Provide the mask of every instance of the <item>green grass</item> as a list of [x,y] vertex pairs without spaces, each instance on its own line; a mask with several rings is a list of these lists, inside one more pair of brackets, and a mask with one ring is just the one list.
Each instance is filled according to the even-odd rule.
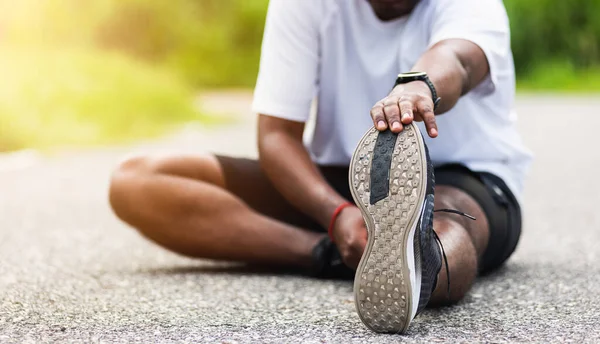
[[142,63],[122,55],[97,51],[45,51],[41,50],[19,51],[5,49],[0,51],[0,152],[28,147],[43,148],[59,146],[76,146],[126,142],[159,135],[181,123],[208,119],[197,112],[194,104],[194,93],[188,85],[175,77],[175,73]]
[[600,67],[590,68],[583,70],[575,69],[572,64],[565,62],[549,62],[547,63],[542,63],[535,67],[527,74],[519,78],[517,85],[518,91],[533,92],[554,92],[583,93],[600,93]]

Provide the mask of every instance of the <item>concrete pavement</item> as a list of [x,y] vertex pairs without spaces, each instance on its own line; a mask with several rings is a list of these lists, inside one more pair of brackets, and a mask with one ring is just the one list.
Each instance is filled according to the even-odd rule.
[[206,106],[239,114],[240,121],[227,126],[211,128],[193,127],[165,139],[136,146],[64,152],[19,167],[0,169],[0,343],[41,342],[175,342],[244,343],[266,342],[349,343],[414,342],[600,342],[600,210],[600,184],[597,180],[600,169],[600,115],[600,98],[585,97],[531,96],[518,98],[519,127],[527,144],[537,157],[527,184],[524,205],[525,228],[518,251],[501,271],[478,281],[467,298],[455,307],[427,311],[416,319],[406,336],[376,335],[364,328],[354,311],[351,283],[313,280],[296,276],[283,276],[267,271],[250,271],[212,262],[186,259],[167,252],[146,241],[112,216],[107,203],[107,184],[110,170],[125,155],[133,152],[208,151],[247,156],[255,155],[253,117],[248,112],[248,96],[242,92],[231,99],[213,94],[205,100]]

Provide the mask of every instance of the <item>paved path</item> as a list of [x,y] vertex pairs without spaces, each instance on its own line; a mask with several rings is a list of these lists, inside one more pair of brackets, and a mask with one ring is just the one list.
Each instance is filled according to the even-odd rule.
[[226,112],[241,113],[241,120],[235,124],[212,129],[192,128],[170,138],[133,147],[64,152],[29,164],[0,169],[0,342],[92,341],[97,342],[306,342],[310,343],[453,342],[600,342],[600,184],[597,179],[600,168],[600,98],[527,97],[519,99],[520,129],[537,158],[527,185],[525,200],[525,230],[518,251],[502,271],[479,281],[466,299],[457,306],[426,312],[416,320],[406,336],[375,335],[363,327],[354,311],[351,283],[320,281],[291,276],[280,276],[267,272],[253,273],[209,262],[189,260],[164,251],[146,241],[113,217],[106,202],[108,176],[111,169],[126,153],[145,151],[200,151],[209,150],[238,155],[255,155],[253,117],[247,113],[248,96],[240,94],[231,102],[212,95],[205,104],[213,108],[227,104]]

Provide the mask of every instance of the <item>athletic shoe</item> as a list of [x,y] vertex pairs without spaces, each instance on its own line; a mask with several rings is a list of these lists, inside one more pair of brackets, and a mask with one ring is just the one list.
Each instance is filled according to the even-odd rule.
[[328,279],[343,279],[348,280],[353,278],[355,274],[354,270],[345,265],[339,252],[335,244],[331,241],[329,237],[325,236],[313,249],[312,254],[312,258],[313,264],[309,272],[310,275],[314,277]]
[[361,139],[352,157],[349,174],[350,189],[355,202],[361,210],[368,230],[368,242],[355,275],[354,292],[357,311],[362,322],[375,332],[392,333],[402,333],[407,330],[411,321],[427,304],[436,285],[437,277],[442,265],[442,250],[436,241],[437,237],[432,229],[434,205],[434,174],[428,151],[417,125],[409,124],[398,135],[389,131],[379,132],[372,127]]

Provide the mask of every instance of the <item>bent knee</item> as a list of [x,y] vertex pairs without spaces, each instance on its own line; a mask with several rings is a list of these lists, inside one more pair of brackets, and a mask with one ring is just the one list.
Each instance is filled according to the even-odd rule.
[[144,183],[151,181],[152,176],[160,174],[160,158],[148,156],[135,156],[126,159],[119,163],[111,175],[109,189],[109,202],[114,212],[122,219],[131,209],[131,203],[138,203],[146,197],[142,194],[144,190]]
[[143,156],[137,156],[135,157],[129,158],[121,162],[112,173],[110,181],[110,187],[111,205],[114,196],[121,194],[126,189],[142,174],[152,172],[150,166],[150,158]]
[[219,186],[224,186],[224,178],[222,168],[218,159],[214,155],[207,154],[203,155],[181,155],[159,156],[138,156],[129,158],[120,163],[112,176],[128,175],[141,176],[139,175],[158,174],[169,175],[199,181],[205,182]]
[[221,187],[226,186],[221,166],[217,158],[212,155],[172,155],[170,156],[136,156],[125,159],[118,165],[112,174],[110,182],[109,195],[110,205],[120,218],[123,209],[127,208],[130,203],[145,199],[144,190],[148,190],[148,185],[165,176],[169,176],[186,179],[192,182],[202,182]]
[[123,210],[126,204],[128,198],[132,197],[132,192],[134,192],[136,180],[140,177],[140,174],[145,172],[148,168],[148,158],[140,156],[127,159],[120,163],[111,175],[109,189],[109,202],[116,215],[122,218]]
[[140,155],[127,158],[120,162],[117,166],[113,173],[113,178],[116,177],[121,176],[124,174],[131,174],[138,175],[144,173],[154,173],[158,172],[157,165],[157,158],[148,156],[144,156]]

